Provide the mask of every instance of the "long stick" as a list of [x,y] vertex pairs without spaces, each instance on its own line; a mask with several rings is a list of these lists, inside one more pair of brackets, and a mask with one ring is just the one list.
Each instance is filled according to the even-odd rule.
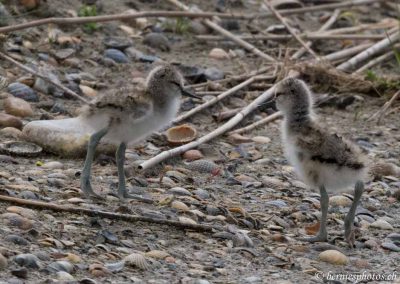
[[318,55],[303,41],[291,27],[287,22],[285,18],[283,18],[281,14],[277,11],[269,1],[270,0],[264,0],[264,2],[267,6],[281,23],[282,23],[293,37],[306,49],[308,53],[309,53],[317,59],[318,59]]
[[[270,62],[276,62],[276,59],[266,54],[254,46],[243,40],[239,38],[230,32],[224,29],[217,24],[212,21],[208,19],[204,19],[202,22],[209,27],[224,36],[224,37],[228,38],[244,48],[249,51],[266,60]],[[168,0],[168,2],[169,2],[181,9],[186,11],[190,11],[190,8],[177,0]]]
[[1,52],[0,53],[0,57],[12,63],[17,66],[23,70],[36,76],[44,80],[45,81],[50,83],[54,85],[63,90],[63,91],[89,105],[92,103],[90,102],[78,94],[58,83],[43,75],[20,63],[9,56]]
[[330,62],[334,61],[339,60],[358,53],[368,48],[373,44],[371,43],[365,43],[367,44],[363,44],[345,49],[334,52],[329,54],[322,57],[323,60],[332,61]]
[[362,66],[354,72],[356,73],[360,73],[366,70],[371,68],[380,63],[393,56],[394,56],[394,52],[391,50],[382,55],[370,61],[366,64]]
[[237,129],[228,133],[228,135],[233,134],[241,134],[247,132],[256,128],[262,125],[266,124],[282,117],[283,116],[281,112],[279,111],[278,111],[260,120],[248,125],[245,127]]
[[[373,34],[327,34],[323,33],[321,34],[312,33],[308,34],[299,34],[298,37],[303,38],[307,40],[319,40],[323,39],[328,40],[378,40],[382,39],[386,37],[385,35]],[[276,35],[273,34],[269,35],[246,35],[238,36],[240,39],[249,41],[262,40],[273,40],[277,41],[288,40],[292,39],[292,35]],[[219,41],[224,40],[224,37],[212,35],[200,35],[195,37],[198,39],[210,41]]]
[[160,219],[135,215],[114,213],[114,212],[103,211],[88,209],[89,208],[74,207],[45,202],[23,199],[8,196],[0,195],[0,201],[41,209],[46,210],[50,210],[58,212],[68,212],[77,214],[82,215],[82,214],[90,216],[107,218],[117,220],[121,220],[135,223],[136,222],[145,222],[172,226],[184,229],[190,229],[199,231],[210,232],[214,230],[222,230],[222,227],[218,226],[207,225],[201,224],[195,224],[187,223],[165,219]]
[[199,112],[229,96],[234,93],[243,88],[249,85],[259,78],[255,76],[254,76],[224,92],[212,99],[200,105],[181,115],[173,120],[173,123],[178,123],[186,119],[194,114]]
[[400,38],[400,32],[398,31],[395,33],[390,35],[386,38],[380,41],[364,51],[358,54],[346,62],[338,66],[337,69],[344,71],[347,71],[355,67],[358,63],[367,59],[387,48],[392,44],[396,43]]

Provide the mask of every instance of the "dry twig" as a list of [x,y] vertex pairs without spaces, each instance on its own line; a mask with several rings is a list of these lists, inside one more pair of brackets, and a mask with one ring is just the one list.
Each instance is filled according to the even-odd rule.
[[[298,34],[298,37],[303,38],[307,40],[322,40],[320,39],[329,40],[378,40],[382,39],[386,37],[385,35],[373,34],[326,34],[322,33],[322,34],[311,33],[309,34]],[[246,35],[238,36],[238,38],[248,41],[263,40],[286,41],[294,38],[290,35],[279,35],[271,34],[269,35]],[[225,38],[220,36],[210,35],[200,35],[196,37],[197,39],[211,41],[218,41],[225,40]]]
[[266,124],[282,117],[282,113],[279,111],[278,111],[260,120],[248,125],[245,127],[237,129],[228,133],[228,135],[235,134],[241,134],[252,130],[262,125]]
[[337,67],[338,70],[347,71],[355,67],[359,63],[368,59],[389,47],[391,45],[397,42],[400,38],[400,32],[398,31],[380,41],[364,51],[358,54],[346,62],[342,64]]
[[197,231],[210,232],[217,230],[222,230],[223,228],[219,226],[206,225],[202,224],[195,224],[187,223],[165,219],[159,219],[150,217],[146,217],[137,215],[123,214],[105,211],[93,210],[88,208],[74,207],[45,202],[30,200],[22,199],[8,196],[0,195],[0,201],[36,208],[44,210],[51,210],[57,212],[68,212],[80,215],[85,215],[95,217],[99,217],[125,221],[134,223],[139,222],[145,222],[158,224],[172,226],[183,229],[188,229]]
[[18,62],[9,56],[1,52],[0,53],[0,57],[12,63],[20,68],[25,71],[44,80],[45,81],[50,83],[54,85],[70,95],[78,99],[87,104],[91,104],[91,102],[90,102],[78,94],[60,84],[41,74],[22,64]]
[[398,90],[391,98],[388,102],[386,102],[380,110],[370,117],[367,121],[369,121],[373,120],[377,118],[379,123],[380,120],[387,111],[389,108],[398,97],[400,97],[400,90]]
[[[394,56],[394,52],[391,50],[374,59],[365,64],[355,71],[355,73],[360,73],[373,67],[391,57]],[[397,46],[398,48],[398,45]]]
[[303,41],[291,27],[282,16],[273,6],[269,1],[270,0],[264,0],[264,2],[267,6],[281,23],[284,25],[289,32],[307,51],[317,59],[318,59],[318,55]]
[[252,83],[257,80],[263,79],[263,77],[258,76],[254,76],[224,92],[212,99],[198,106],[183,114],[179,116],[173,120],[173,123],[178,123],[199,112],[218,102]]

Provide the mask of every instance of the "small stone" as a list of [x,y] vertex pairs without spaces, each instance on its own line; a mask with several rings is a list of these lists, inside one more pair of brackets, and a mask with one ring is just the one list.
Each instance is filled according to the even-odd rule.
[[65,49],[61,49],[54,53],[54,57],[59,60],[64,60],[71,56],[75,53],[75,50],[71,48],[67,48]]
[[18,268],[20,269],[15,269],[11,270],[11,274],[19,278],[26,279],[27,279],[28,275],[28,270],[25,268]]
[[18,118],[12,115],[6,114],[4,113],[0,113],[0,128],[11,127],[19,129],[22,129],[23,123],[22,125],[22,121]]
[[321,252],[319,255],[319,259],[325,262],[337,265],[347,265],[349,261],[347,257],[342,253],[336,250],[328,250]]
[[11,234],[13,235],[8,235],[4,238],[5,240],[6,241],[15,244],[15,245],[26,246],[30,244],[29,241],[22,237],[17,235],[15,235]]
[[6,127],[0,130],[0,135],[1,137],[13,139],[18,140],[22,139],[24,136],[21,130],[18,129],[13,127]]
[[6,257],[4,257],[1,253],[0,255],[0,270],[4,270],[8,265],[8,262]]
[[174,195],[189,196],[191,195],[190,191],[187,190],[187,189],[180,187],[174,187],[170,189],[169,188],[168,192],[174,194]]
[[26,101],[22,99],[15,97],[11,96],[4,100],[3,105],[5,112],[8,114],[20,117],[24,117],[31,116],[34,114],[30,104]]
[[37,269],[41,267],[41,264],[39,258],[32,254],[18,254],[14,259],[15,262],[21,266],[29,268],[32,268]]
[[392,230],[394,229],[392,225],[385,220],[381,219],[378,219],[378,220],[370,224],[370,227],[385,230]]
[[64,168],[64,164],[60,162],[56,161],[50,161],[52,162],[45,163],[42,167],[46,169],[62,169]]
[[145,35],[143,41],[144,44],[149,46],[153,48],[156,48],[162,51],[167,51],[167,52],[171,50],[171,46],[167,37],[160,33],[154,33],[152,32]]
[[228,53],[223,50],[224,49],[219,48],[215,48],[210,51],[209,56],[211,58],[221,60],[229,59],[229,57]]
[[107,49],[104,54],[105,58],[108,58],[112,60],[117,63],[128,63],[129,61],[128,57],[121,51],[117,49]]
[[207,34],[209,33],[209,29],[204,24],[203,25],[201,21],[197,20],[194,20],[190,22],[189,29],[188,28],[189,32],[190,32],[197,35],[202,35]]
[[125,37],[107,37],[103,39],[103,42],[106,47],[112,49],[117,49],[122,51],[127,48],[133,45],[132,41],[129,38]]
[[194,191],[193,192],[195,195],[201,199],[206,199],[210,198],[210,196],[209,192],[203,189],[199,189],[201,188],[197,189]]
[[381,244],[382,248],[384,248],[388,250],[396,252],[400,252],[400,247],[391,242],[384,242]]
[[261,136],[255,136],[257,137],[253,137],[252,140],[257,143],[260,144],[267,144],[271,142],[271,139],[269,137]]
[[329,199],[329,204],[333,206],[338,206],[347,207],[351,205],[352,204],[352,200],[349,198],[343,195],[339,195],[335,196],[331,196]]
[[185,212],[189,211],[189,207],[184,203],[180,201],[175,200],[173,201],[172,201],[170,206],[175,209]]
[[205,69],[204,74],[207,80],[213,81],[218,80],[224,79],[225,75],[223,71],[215,67],[212,67]]
[[97,91],[92,88],[88,86],[83,85],[79,85],[79,87],[82,93],[86,96],[90,98],[93,98],[97,96]]
[[32,89],[23,83],[16,82],[9,85],[8,85],[7,89],[9,93],[18,98],[20,98],[26,101],[33,102],[38,102],[39,98],[36,92]]
[[56,273],[57,279],[61,281],[73,281],[75,280],[73,276],[70,274],[64,271],[60,271]]

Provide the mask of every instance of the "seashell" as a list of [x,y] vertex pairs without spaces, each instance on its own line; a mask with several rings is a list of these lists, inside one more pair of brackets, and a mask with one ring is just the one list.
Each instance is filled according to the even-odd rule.
[[146,270],[150,268],[150,264],[148,263],[146,259],[142,254],[136,253],[132,253],[124,258],[125,263],[128,265],[137,267],[141,269]]
[[220,48],[214,48],[210,51],[209,56],[211,58],[220,60],[229,59],[229,54],[227,52]]
[[91,274],[96,277],[104,277],[111,273],[110,272],[108,269],[101,264],[97,263],[96,263],[89,265],[89,269],[88,269]]
[[19,265],[24,267],[38,269],[42,266],[38,257],[32,254],[18,254],[14,259],[15,262]]
[[71,253],[67,253],[66,257],[64,258],[67,260],[73,263],[80,263],[82,261],[81,257],[75,254]]
[[167,252],[159,250],[152,250],[150,251],[145,253],[145,256],[148,257],[156,259],[162,260],[171,255]]
[[378,219],[378,220],[370,224],[370,227],[385,230],[392,230],[394,229],[392,225],[388,222],[387,221],[382,219]]
[[331,264],[340,265],[347,265],[349,261],[346,255],[336,250],[325,250],[319,254],[319,259],[323,261]]
[[338,195],[336,196],[331,196],[329,199],[329,204],[331,204],[333,206],[339,206],[346,207],[351,205],[352,204],[352,200],[347,197],[343,195]]
[[187,151],[183,154],[183,158],[186,160],[191,161],[198,160],[204,158],[203,154],[198,150],[191,150]]
[[171,207],[181,211],[186,212],[190,210],[188,206],[184,203],[180,201],[175,200],[173,201],[172,201],[170,205]]
[[166,132],[166,136],[169,143],[173,145],[178,145],[187,143],[192,141],[196,138],[197,134],[197,130],[191,126],[186,124],[182,124],[184,125],[181,125],[169,128]]
[[4,152],[11,155],[16,155],[28,157],[33,157],[37,156],[42,152],[42,148],[34,143],[22,141],[10,141],[12,142],[8,142],[1,144],[0,151],[0,152]]
[[220,167],[218,165],[211,161],[203,159],[199,160],[197,160],[190,163],[187,163],[185,164],[187,169],[201,173],[213,173],[211,174],[217,173],[220,169]]
[[120,262],[111,263],[107,263],[104,265],[106,269],[107,268],[110,272],[118,272],[122,271],[125,265],[125,262],[123,261],[118,261]]
[[182,223],[191,224],[197,224],[196,221],[195,221],[192,219],[187,217],[181,216],[177,219]]

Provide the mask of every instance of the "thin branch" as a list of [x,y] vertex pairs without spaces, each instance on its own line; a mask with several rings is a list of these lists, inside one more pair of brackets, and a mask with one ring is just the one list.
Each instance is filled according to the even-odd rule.
[[78,94],[58,83],[43,75],[20,63],[9,56],[1,52],[0,53],[0,57],[12,63],[17,66],[21,69],[33,75],[42,79],[47,82],[52,84],[61,89],[65,92],[74,97],[80,100],[86,104],[91,104],[91,102],[90,102]]
[[[339,9],[335,9],[330,18],[325,22],[323,26],[320,27],[320,29],[318,29],[318,32],[323,32],[329,29],[336,21],[341,12],[341,10]],[[299,59],[306,51],[307,50],[303,47],[293,54],[291,57],[292,60]],[[312,44],[311,40],[306,43],[309,48]]]
[[[228,121],[224,124],[211,132],[193,142],[165,151],[146,161],[139,165],[139,169],[147,169],[167,159],[183,153],[184,152],[194,148],[215,138],[230,130],[240,122],[246,116],[258,107],[264,102],[274,97],[274,93],[275,85],[274,85],[258,97],[241,111]],[[292,77],[298,76],[297,72],[293,73]]]
[[282,23],[293,37],[306,49],[308,53],[309,53],[317,59],[318,59],[318,55],[303,41],[291,27],[287,22],[285,18],[283,18],[281,14],[277,11],[269,1],[270,0],[264,0],[264,2],[267,6],[281,23]]
[[397,98],[400,97],[400,90],[398,90],[391,98],[390,100],[386,102],[380,110],[370,117],[367,121],[370,121],[375,119],[377,118],[379,122],[380,120],[390,107]]
[[367,44],[363,44],[345,49],[334,52],[326,55],[322,57],[322,60],[333,61],[339,60],[353,55],[358,53],[368,48],[373,44],[371,43],[365,43]]
[[281,112],[279,111],[278,111],[260,120],[248,125],[245,127],[237,129],[228,133],[228,135],[235,134],[241,134],[252,130],[262,125],[266,124],[282,117],[283,116]]
[[212,105],[213,105],[241,89],[249,85],[255,81],[261,79],[263,79],[263,77],[254,76],[224,92],[212,99],[207,101],[204,103],[200,105],[181,115],[173,120],[173,123],[178,123],[199,112],[207,108]]
[[362,52],[358,54],[349,60],[342,64],[337,67],[337,69],[343,71],[347,71],[353,68],[358,64],[363,61],[381,52],[400,39],[400,32],[398,31],[395,33],[390,35],[384,39],[378,42],[369,48]]
[[371,68],[384,61],[393,56],[394,56],[394,52],[391,50],[387,52],[378,57],[375,58],[359,68],[353,73],[362,73],[362,72]]
[[100,217],[109,219],[126,221],[134,223],[139,222],[145,222],[158,224],[172,226],[183,229],[187,229],[206,232],[211,232],[215,230],[222,230],[221,226],[208,225],[200,224],[194,224],[177,221],[147,217],[137,215],[123,214],[105,211],[94,210],[87,208],[66,206],[52,203],[17,198],[8,196],[0,195],[0,201],[11,203],[44,210],[51,210],[57,212],[67,212],[76,214],[81,215],[85,215],[95,217]]
[[[266,54],[254,46],[247,42],[239,38],[232,33],[219,26],[219,25],[208,19],[204,19],[202,22],[207,26],[217,32],[241,46],[250,52],[251,52],[264,59],[270,62],[276,62],[276,59]],[[177,0],[168,0],[168,2],[169,2],[181,9],[186,11],[190,11],[190,8]]]
[[[378,40],[382,39],[386,37],[385,35],[373,34],[327,34],[323,33],[321,34],[312,33],[308,34],[300,34],[297,36],[306,40],[366,40]],[[238,36],[238,38],[249,41],[264,40],[284,41],[291,40],[293,37],[290,35],[280,35],[270,34],[268,35],[246,35]],[[195,37],[198,39],[210,41],[221,41],[226,39],[220,36],[210,35],[200,35]]]

